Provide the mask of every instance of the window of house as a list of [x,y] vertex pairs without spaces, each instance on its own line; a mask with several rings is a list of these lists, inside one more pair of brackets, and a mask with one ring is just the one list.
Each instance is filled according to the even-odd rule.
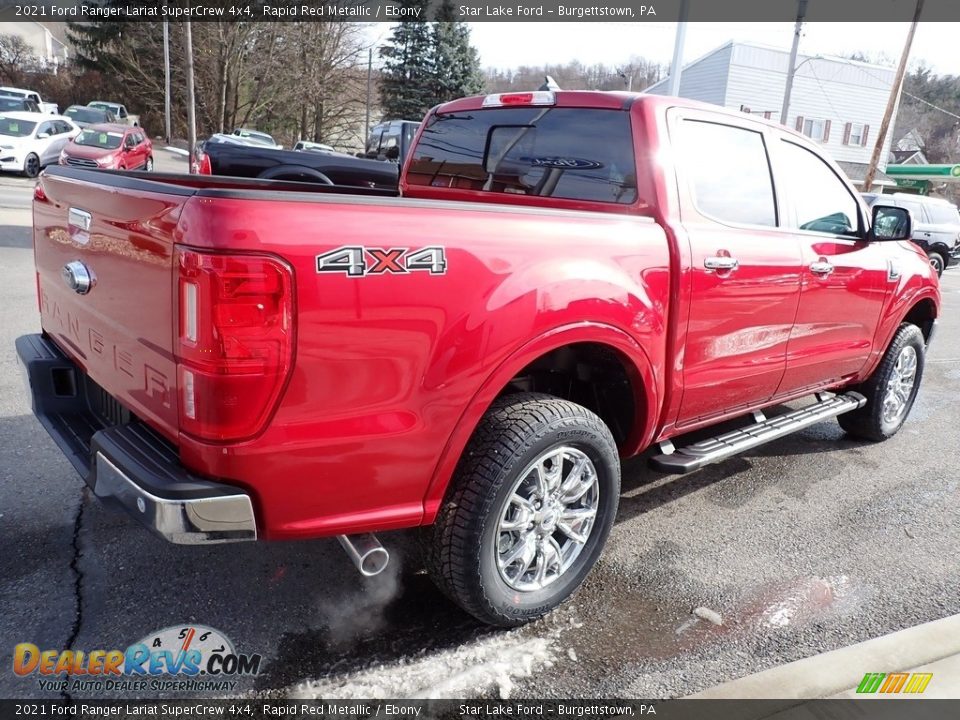
[[829,137],[829,121],[820,119],[805,118],[803,121],[802,133],[813,140],[821,142],[826,142]]
[[768,157],[762,135],[752,130],[709,122],[687,120],[678,147],[683,153],[683,165],[685,173],[691,180],[694,199],[698,209],[704,214],[719,221],[745,225],[776,226],[777,222],[773,188]]
[[866,146],[869,133],[869,125],[858,123],[846,123],[844,130],[843,144],[851,146]]
[[795,227],[802,230],[840,235],[856,235],[859,230],[859,219],[858,204],[849,190],[826,162],[812,152],[793,143],[783,141],[784,179],[789,186],[795,213]]

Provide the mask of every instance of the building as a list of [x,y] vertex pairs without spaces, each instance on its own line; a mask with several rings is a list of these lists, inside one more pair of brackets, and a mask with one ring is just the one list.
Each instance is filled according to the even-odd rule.
[[13,35],[21,37],[29,47],[32,55],[39,64],[40,68],[54,72],[70,58],[70,51],[66,31],[67,22],[44,22],[24,21],[22,22],[0,22],[0,35]]
[[[787,121],[788,126],[819,142],[838,163],[855,185],[861,185],[874,148],[875,134],[881,123],[895,75],[893,68],[840,58],[798,55]],[[789,52],[781,49],[731,41],[687,65],[682,70],[679,95],[683,97],[743,110],[779,121],[782,107],[789,64]],[[668,77],[648,88],[646,92],[665,95],[670,83]],[[880,186],[895,185],[894,181],[879,171],[873,183]],[[880,158],[883,170],[890,148],[889,132]]]

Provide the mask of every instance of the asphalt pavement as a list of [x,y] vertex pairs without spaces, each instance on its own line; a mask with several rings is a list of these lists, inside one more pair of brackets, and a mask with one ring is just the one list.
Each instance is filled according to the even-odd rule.
[[656,475],[640,459],[626,463],[620,511],[605,554],[583,589],[563,608],[528,628],[506,632],[482,627],[447,602],[422,574],[412,532],[381,536],[395,558],[390,570],[375,579],[361,579],[334,540],[197,547],[170,546],[95,500],[29,411],[14,355],[14,337],[38,330],[28,208],[32,182],[2,177],[0,186],[0,431],[0,697],[56,697],[9,671],[14,644],[30,641],[44,649],[121,649],[162,628],[195,622],[221,630],[241,652],[264,654],[264,671],[233,690],[272,696],[448,696],[673,697],[687,695],[742,676],[960,612],[960,496],[955,458],[960,410],[960,270],[949,269],[943,279],[943,315],[916,406],[902,433],[881,445],[850,440],[830,421],[682,479]]

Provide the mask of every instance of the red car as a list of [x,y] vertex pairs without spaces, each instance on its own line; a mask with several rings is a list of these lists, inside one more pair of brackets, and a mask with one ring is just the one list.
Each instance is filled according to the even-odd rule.
[[395,191],[202,175],[165,176],[158,181],[58,167],[46,171],[35,192],[33,233],[42,332],[17,339],[35,413],[98,497],[125,508],[142,524],[173,543],[338,537],[364,575],[381,571],[389,558],[371,532],[424,526],[426,567],[446,594],[482,621],[510,627],[543,615],[575,591],[598,559],[618,509],[621,460],[649,450],[658,472],[687,473],[835,416],[849,435],[879,442],[900,431],[915,400],[940,307],[938,279],[912,237],[908,210],[876,204],[869,210],[837,165],[806,137],[756,116],[674,98],[621,93],[557,91],[501,94],[457,100],[432,110],[419,130]]
[[103,123],[85,127],[82,132],[62,149],[58,164],[79,167],[122,170],[139,170],[152,171],[154,164],[152,143],[141,128],[117,124]]

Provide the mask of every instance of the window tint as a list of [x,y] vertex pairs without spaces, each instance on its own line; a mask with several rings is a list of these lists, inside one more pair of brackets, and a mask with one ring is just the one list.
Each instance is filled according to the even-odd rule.
[[858,230],[858,204],[846,187],[829,166],[820,158],[804,148],[786,141],[782,141],[785,165],[783,175],[789,189],[796,214],[796,225],[799,229],[834,234],[856,234]]
[[619,110],[526,106],[434,115],[424,129],[407,174],[410,184],[513,194],[627,204],[636,201],[636,179],[629,114]]
[[932,223],[939,224],[943,224],[960,225],[960,216],[956,207],[938,203],[929,203],[927,208]]
[[760,133],[748,129],[700,121],[688,120],[683,122],[683,130],[678,144],[685,174],[691,178],[695,203],[702,213],[723,222],[764,226],[776,226],[776,210],[769,164],[763,139]]

